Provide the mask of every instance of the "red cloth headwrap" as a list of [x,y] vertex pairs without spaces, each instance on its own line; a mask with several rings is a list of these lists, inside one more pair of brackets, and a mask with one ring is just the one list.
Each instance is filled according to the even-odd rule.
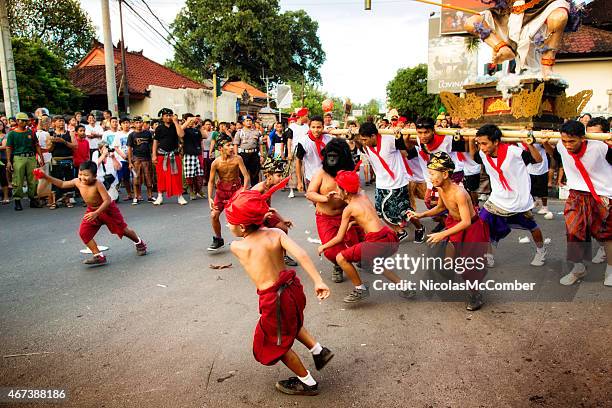
[[358,174],[352,171],[341,170],[336,175],[335,179],[338,185],[344,190],[350,193],[355,194],[359,192],[360,186],[360,180]]
[[272,194],[285,186],[289,180],[289,176],[263,194],[255,190],[237,191],[229,201],[226,207],[226,217],[228,222],[233,225],[262,225],[269,210],[269,206],[267,201]]
[[304,108],[306,107],[299,109],[296,115],[298,116],[296,117],[301,117],[306,116],[310,113],[309,112],[308,108]]

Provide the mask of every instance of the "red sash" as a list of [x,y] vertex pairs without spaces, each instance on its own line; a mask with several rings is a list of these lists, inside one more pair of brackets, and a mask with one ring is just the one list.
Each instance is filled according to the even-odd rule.
[[382,138],[380,134],[377,134],[377,145],[374,149],[368,146],[368,148],[379,160],[384,169],[385,169],[393,180],[395,180],[395,175],[386,162],[379,154],[381,147]]
[[599,195],[597,194],[592,181],[586,169],[580,159],[584,156],[587,146],[587,139],[582,144],[580,149],[577,153],[573,153],[568,150],[569,155],[573,158],[576,166],[587,186],[590,192],[599,204],[603,205],[603,201]]
[[424,160],[426,164],[429,162],[429,156],[422,148],[420,149],[419,150],[419,154],[423,160]]
[[491,166],[497,171],[500,181],[500,182],[505,190],[512,191],[501,169],[501,167],[506,157],[508,148],[508,144],[503,143],[499,143],[498,148],[497,164],[494,163],[490,155],[485,155],[487,160]]
[[322,135],[321,136],[320,138],[315,138],[311,131],[308,131],[308,135],[309,139],[315,143],[318,154],[320,159],[323,160],[322,150],[325,146]]

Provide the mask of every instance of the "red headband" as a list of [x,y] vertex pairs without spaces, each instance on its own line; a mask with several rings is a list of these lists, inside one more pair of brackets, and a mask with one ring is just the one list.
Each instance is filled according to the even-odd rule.
[[335,178],[336,182],[342,189],[350,193],[355,194],[359,192],[360,186],[360,180],[358,174],[353,171],[348,171],[342,170],[337,173]]
[[269,206],[267,202],[268,198],[275,192],[284,187],[290,181],[288,176],[278,184],[273,187],[267,192],[263,194],[255,190],[238,191],[230,200],[226,208],[226,217],[228,222],[233,225],[259,225],[263,224],[266,214],[269,210]]

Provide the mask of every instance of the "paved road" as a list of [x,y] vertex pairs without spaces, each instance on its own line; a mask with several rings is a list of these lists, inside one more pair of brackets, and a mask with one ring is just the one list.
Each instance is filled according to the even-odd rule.
[[[368,302],[350,307],[340,301],[351,284],[330,284],[333,296],[321,304],[313,297],[311,282],[305,282],[309,304],[306,311],[306,324],[317,338],[337,354],[323,372],[313,372],[322,387],[321,395],[313,398],[291,398],[274,391],[274,382],[289,375],[283,364],[268,368],[255,363],[251,353],[252,330],[257,319],[257,296],[251,283],[227,250],[215,255],[207,253],[211,232],[205,201],[196,201],[183,208],[171,203],[160,207],[119,205],[128,222],[149,244],[150,254],[137,258],[131,243],[111,237],[105,229],[99,236],[99,243],[110,246],[108,267],[89,269],[82,266],[81,244],[76,232],[83,208],[14,212],[9,206],[0,207],[0,342],[3,356],[30,353],[50,353],[0,359],[0,386],[68,389],[69,398],[61,407],[231,407],[244,406],[423,407],[612,406],[611,289],[602,287],[603,265],[589,267],[591,273],[578,288],[559,288],[564,248],[564,226],[559,215],[555,221],[542,221],[545,236],[552,238],[550,261],[543,269],[529,266],[533,249],[517,241],[522,234],[515,232],[501,245],[497,259],[500,266],[490,273],[499,279],[537,282],[536,291],[522,296],[494,293],[480,312],[466,312],[463,301],[448,302],[428,301],[421,293],[416,300],[406,301],[390,293],[374,293]],[[273,205],[284,214],[291,214],[296,226],[291,234],[312,256],[328,281],[330,265],[316,257],[316,246],[306,240],[316,236],[313,209],[304,198],[287,199],[279,194]],[[405,242],[400,250],[416,255],[424,252],[424,247]],[[212,270],[208,264],[234,262],[232,269]],[[297,344],[295,349],[310,363],[307,351]],[[561,211],[560,203],[551,204],[555,212]]]

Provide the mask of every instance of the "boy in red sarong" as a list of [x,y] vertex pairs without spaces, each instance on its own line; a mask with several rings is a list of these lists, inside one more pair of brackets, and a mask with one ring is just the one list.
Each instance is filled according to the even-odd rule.
[[[429,234],[427,242],[434,244],[447,240],[453,245],[447,247],[447,257],[455,257],[475,260],[469,263],[474,267],[468,268],[461,274],[464,281],[477,284],[486,275],[485,256],[489,242],[488,227],[480,218],[474,207],[469,194],[465,189],[452,181],[451,175],[455,167],[451,157],[445,152],[438,152],[432,154],[427,165],[430,179],[439,196],[436,207],[422,213],[411,212],[410,216],[415,218],[432,217],[448,211],[445,223],[445,229],[440,232]],[[467,310],[473,311],[481,308],[484,303],[482,295],[477,289],[471,289],[468,296]]]
[[316,341],[303,325],[306,299],[301,283],[294,270],[286,270],[283,258],[285,251],[293,255],[312,279],[317,297],[322,300],[328,297],[330,292],[305,251],[279,229],[269,229],[262,226],[269,209],[267,200],[273,192],[285,186],[288,179],[263,194],[254,190],[241,191],[232,198],[226,208],[226,214],[230,229],[235,236],[245,238],[231,243],[231,250],[238,259],[257,288],[259,303],[260,319],[255,329],[253,345],[253,355],[258,362],[265,365],[274,365],[280,360],[297,376],[275,383],[278,391],[292,395],[318,395],[318,385],[295,352],[291,348],[296,339],[306,346],[312,353],[316,369],[320,370],[333,358],[333,353]]
[[88,248],[92,251],[93,257],[84,261],[84,264],[96,266],[107,264],[106,256],[99,250],[94,238],[102,225],[106,225],[110,232],[122,238],[124,235],[134,242],[138,256],[146,255],[147,246],[138,236],[135,231],[128,227],[114,201],[112,201],[104,185],[96,179],[97,171],[97,165],[92,161],[86,161],[79,166],[78,178],[68,181],[64,181],[51,177],[38,169],[34,169],[36,178],[44,178],[54,185],[62,189],[77,188],[87,207],[86,211],[80,226],[79,235]]
[[[337,174],[335,179],[340,191],[332,194],[347,204],[342,213],[342,221],[337,235],[318,248],[319,254],[343,241],[348,230],[353,222],[362,228],[365,234],[364,240],[343,250],[337,254],[336,261],[354,285],[354,290],[343,299],[345,303],[355,303],[369,297],[369,288],[361,279],[359,273],[353,264],[361,262],[364,268],[369,268],[375,258],[389,257],[395,254],[399,248],[399,240],[396,233],[379,219],[374,206],[366,194],[360,193],[360,182],[358,174],[353,171],[340,170]],[[386,278],[395,283],[401,283],[399,277],[389,270],[384,270],[383,274]],[[398,293],[405,298],[411,298],[416,293],[412,290],[407,289]]]

